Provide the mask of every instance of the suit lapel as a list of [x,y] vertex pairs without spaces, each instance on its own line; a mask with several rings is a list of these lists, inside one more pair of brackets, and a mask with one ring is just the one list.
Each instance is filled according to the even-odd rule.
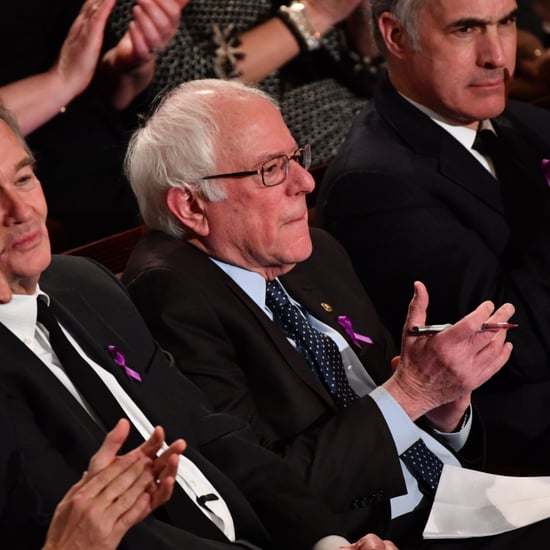
[[107,349],[109,345],[113,345],[120,349],[125,356],[128,366],[139,372],[142,377],[146,374],[143,372],[144,358],[133,357],[135,343],[129,341],[125,335],[117,331],[108,318],[104,316],[87,300],[75,289],[64,288],[60,290],[49,289],[49,293],[56,303],[56,309],[61,323],[73,336],[87,356],[115,377],[124,389],[135,400],[140,383],[134,379],[130,380],[122,367],[116,364],[111,354]]
[[427,160],[432,159],[441,175],[475,196],[482,201],[489,207],[503,214],[503,205],[499,188],[491,174],[479,163],[465,147],[446,131],[397,93],[386,78],[377,91],[375,98],[376,107],[381,116],[396,133],[400,139],[406,142],[406,146]]
[[[34,408],[38,419],[42,419],[43,409],[48,409],[51,413],[43,423],[45,430],[54,432],[58,438],[60,434],[60,426],[49,425],[47,419],[54,417],[70,419],[78,423],[82,442],[94,441],[99,443],[105,434],[65,387],[41,360],[0,322],[0,340],[4,356],[10,359],[0,362],[0,375],[7,388],[21,396],[24,401],[28,403]],[[97,445],[93,444],[91,451],[85,447],[82,449],[87,461],[92,452],[95,452]]]
[[[277,350],[282,360],[294,374],[300,378],[309,388],[331,408],[335,408],[334,402],[321,383],[313,374],[307,363],[297,351],[290,344],[283,333],[242,289],[225,272],[209,259],[207,255],[190,244],[180,241],[173,243],[174,248],[172,252],[176,265],[181,264],[181,269],[192,269],[195,265],[202,276],[209,281],[206,286],[210,288],[223,288],[228,290],[246,310],[250,312],[265,335],[270,341],[269,352],[272,353],[271,348]],[[238,315],[239,310],[235,309],[234,315]],[[186,250],[183,254],[181,250],[182,246]],[[225,300],[223,291],[220,296]]]
[[223,276],[227,279],[225,282],[229,289],[254,316],[266,335],[271,341],[275,349],[280,353],[281,357],[284,361],[296,375],[333,409],[335,406],[334,402],[320,381],[313,374],[305,359],[292,346],[288,341],[283,331],[279,329],[253,301],[232,279],[222,272]]
[[[341,311],[330,295],[319,290],[318,286],[313,284],[306,274],[299,269],[297,267],[282,278],[283,283],[290,295],[308,311],[311,315],[340,333],[348,343],[375,382],[380,385],[387,377],[386,362],[378,357],[374,358],[378,351],[378,344],[375,337],[373,344],[357,344],[338,322],[338,316],[345,316],[349,312]],[[370,336],[367,328],[363,336]]]

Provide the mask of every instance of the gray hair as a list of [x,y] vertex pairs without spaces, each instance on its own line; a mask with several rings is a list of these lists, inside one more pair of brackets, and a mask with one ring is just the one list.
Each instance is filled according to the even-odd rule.
[[429,0],[371,0],[371,6],[373,21],[374,36],[380,51],[385,52],[386,48],[378,27],[378,20],[381,14],[385,12],[390,12],[400,22],[408,36],[415,51],[420,51],[420,44],[418,24],[420,13]]
[[219,201],[227,198],[221,181],[213,180],[204,181],[199,178],[213,174],[217,167],[217,162],[222,154],[220,136],[226,115],[220,108],[220,101],[230,96],[236,98],[259,96],[276,105],[272,98],[260,90],[238,82],[215,79],[203,79],[183,83],[164,96],[146,123],[134,133],[130,141],[125,161],[126,173],[137,199],[145,225],[177,237],[185,236],[186,230],[169,210],[166,204],[166,196],[169,188],[179,188],[200,194],[209,201]]
[[35,158],[27,143],[13,114],[0,102],[0,120],[4,121],[12,131],[23,148],[30,158],[34,161]]

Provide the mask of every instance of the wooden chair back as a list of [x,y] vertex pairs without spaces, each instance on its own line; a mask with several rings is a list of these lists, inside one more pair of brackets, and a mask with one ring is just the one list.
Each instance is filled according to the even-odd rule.
[[136,227],[117,233],[78,247],[62,252],[67,255],[80,256],[90,258],[100,263],[109,269],[119,277],[125,267],[130,254],[137,242],[143,234],[145,229],[144,224]]

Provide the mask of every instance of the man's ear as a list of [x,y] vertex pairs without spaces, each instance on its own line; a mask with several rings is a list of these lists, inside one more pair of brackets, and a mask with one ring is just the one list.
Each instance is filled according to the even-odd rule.
[[387,50],[389,54],[398,58],[401,58],[406,47],[409,41],[407,34],[401,23],[397,20],[393,14],[389,12],[384,12],[379,16],[377,24]]
[[197,235],[203,237],[209,235],[209,227],[207,218],[205,212],[205,205],[207,201],[197,194],[187,189],[176,188],[172,187],[168,191],[166,198],[167,207],[170,211],[180,222],[187,229]]

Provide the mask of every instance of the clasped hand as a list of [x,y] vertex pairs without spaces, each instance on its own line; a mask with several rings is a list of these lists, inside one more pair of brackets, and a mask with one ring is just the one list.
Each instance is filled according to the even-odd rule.
[[168,501],[174,488],[179,456],[185,448],[185,442],[181,439],[174,442],[157,457],[164,440],[164,433],[161,427],[156,427],[150,438],[137,448],[122,456],[116,456],[129,433],[130,423],[123,418],[106,437],[101,447],[90,461],[88,470],[79,482],[72,487],[57,507],[48,534],[44,550],[65,550],[70,549],[105,550],[117,547],[128,529],[143,519],[153,510]]
[[[105,29],[109,15],[116,0],[87,0],[83,5],[77,17],[72,25],[64,42],[57,60],[51,71],[58,76],[69,96],[69,101],[87,88],[98,68],[103,66],[109,70],[109,78],[120,77],[128,73],[134,72],[154,61],[156,53],[166,48],[178,29],[182,9],[190,0],[139,0],[132,10],[133,19],[129,23],[127,30],[119,42],[99,60]],[[137,93],[147,85],[152,77],[153,72],[148,70],[136,88]],[[125,104],[118,104],[116,108],[124,108]],[[123,103],[133,99],[130,95]]]

